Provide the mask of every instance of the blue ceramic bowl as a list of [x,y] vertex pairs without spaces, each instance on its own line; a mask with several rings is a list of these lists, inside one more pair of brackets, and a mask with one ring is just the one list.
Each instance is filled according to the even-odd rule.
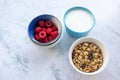
[[[78,38],[86,36],[92,29],[95,25],[96,22],[95,17],[91,11],[86,8],[82,7],[78,7],[80,6],[76,7],[73,7],[67,10],[64,16],[64,24],[66,28],[67,33],[72,37],[74,38]],[[78,31],[80,32],[76,31],[75,31],[69,28],[69,27],[66,23],[66,16],[73,11],[75,11],[76,10],[80,10],[84,11],[90,15],[93,21],[93,23],[91,27],[90,25],[90,29],[85,31]]]
[[[31,40],[37,44],[43,46],[50,46],[57,43],[61,37],[62,33],[62,27],[60,22],[55,16],[47,14],[43,14],[43,15],[38,16],[33,19],[30,23],[28,29],[28,34]],[[39,20],[40,21],[41,20],[48,20],[52,21],[55,26],[59,28],[58,29],[59,35],[53,40],[49,42],[43,43],[44,42],[40,42],[34,39],[36,38],[34,38],[35,30],[36,26]]]

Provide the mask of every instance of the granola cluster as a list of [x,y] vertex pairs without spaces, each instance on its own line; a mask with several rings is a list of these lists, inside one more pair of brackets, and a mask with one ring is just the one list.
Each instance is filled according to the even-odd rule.
[[80,70],[84,72],[91,73],[89,72],[94,72],[100,68],[102,66],[103,62],[103,57],[100,49],[96,44],[89,42],[85,42],[78,44],[74,49],[72,53],[72,60],[75,66]]

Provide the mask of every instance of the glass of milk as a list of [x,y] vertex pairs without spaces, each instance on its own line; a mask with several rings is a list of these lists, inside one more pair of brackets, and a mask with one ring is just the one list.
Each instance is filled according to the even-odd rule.
[[95,25],[95,17],[91,11],[86,8],[82,7],[72,7],[74,8],[69,8],[71,9],[67,10],[64,16],[64,22],[66,29],[66,30],[71,37],[77,38],[86,36],[89,32]]

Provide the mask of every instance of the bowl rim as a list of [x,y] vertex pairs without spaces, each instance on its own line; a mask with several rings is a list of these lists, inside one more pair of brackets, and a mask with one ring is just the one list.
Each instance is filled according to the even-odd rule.
[[[30,22],[28,26],[28,33],[29,37],[32,41],[38,45],[45,46],[49,46],[55,43],[59,40],[61,36],[63,31],[62,30],[63,27],[62,26],[60,21],[57,17],[50,14],[42,14],[40,15],[39,15],[33,18]],[[60,30],[59,34],[55,39],[51,41],[46,43],[40,42],[36,40],[32,37],[31,36],[30,31],[30,27],[33,22],[37,20],[35,19],[37,19],[43,16],[48,16],[52,17],[57,20],[58,23],[59,21],[60,26]],[[41,19],[39,19],[39,20],[40,20]]]
[[[70,48],[69,53],[69,61],[73,68],[78,72],[85,75],[94,75],[99,73],[105,69],[108,63],[109,57],[109,55],[105,45],[103,43],[103,42],[93,37],[89,36],[85,37],[83,37],[78,39],[74,42]],[[72,52],[74,48],[77,44],[78,43],[82,40],[85,40],[86,39],[92,39],[98,41],[103,47],[104,45],[105,50],[106,54],[105,52],[106,56],[106,58],[104,62],[103,60],[103,65],[97,70],[93,72],[89,73],[81,71],[75,66],[72,60]],[[84,42],[85,41],[83,41],[83,42]],[[97,44],[96,43],[96,45],[97,45]],[[103,54],[103,53],[102,52],[102,54]],[[103,56],[103,58],[104,58],[104,57]]]
[[[76,7],[72,7],[67,10],[64,15],[63,20],[65,27],[72,31],[73,32],[80,34],[81,33],[85,33],[92,30],[96,23],[95,15],[88,9],[84,7],[80,6],[74,6]],[[93,24],[90,29],[83,31],[78,31],[80,32],[76,31],[75,31],[69,28],[66,23],[66,15],[70,13],[68,12],[74,11],[75,10],[82,10],[86,12],[92,16],[93,20]]]

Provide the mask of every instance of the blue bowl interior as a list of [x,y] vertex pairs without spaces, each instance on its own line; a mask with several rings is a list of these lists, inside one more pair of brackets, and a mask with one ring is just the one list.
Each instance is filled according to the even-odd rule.
[[[29,25],[28,32],[30,39],[37,44],[44,46],[46,46],[50,45],[54,43],[60,38],[62,31],[62,29],[60,21],[55,17],[51,15],[45,14],[46,15],[41,15],[36,17],[31,21]],[[41,20],[48,20],[52,21],[54,25],[58,27],[58,29],[59,35],[53,40],[49,42],[43,43],[44,42],[39,42],[36,40],[34,38],[35,29],[37,25],[38,21],[40,21]]]

